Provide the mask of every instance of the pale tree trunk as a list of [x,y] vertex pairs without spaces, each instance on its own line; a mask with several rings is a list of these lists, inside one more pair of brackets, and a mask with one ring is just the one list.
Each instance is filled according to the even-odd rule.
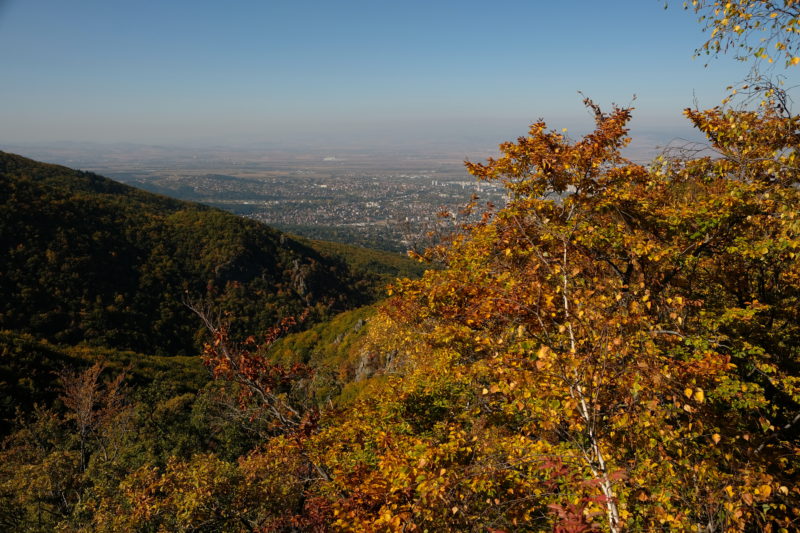
[[[578,402],[579,412],[586,426],[586,430],[590,448],[582,450],[583,455],[594,477],[599,483],[600,488],[605,498],[606,512],[609,529],[612,533],[619,533],[621,529],[620,519],[612,482],[609,477],[605,459],[595,430],[595,419],[589,406],[578,373],[574,370],[574,382],[570,387],[570,395]],[[568,237],[563,241],[562,272],[562,294],[564,317],[569,338],[571,355],[577,354],[577,345],[571,321],[571,313],[568,294],[569,283],[568,272]]]

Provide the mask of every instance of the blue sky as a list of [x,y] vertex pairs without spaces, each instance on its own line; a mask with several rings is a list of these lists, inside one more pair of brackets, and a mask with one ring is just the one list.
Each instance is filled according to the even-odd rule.
[[542,116],[555,128],[585,129],[591,120],[580,103],[579,90],[606,107],[612,102],[627,104],[636,93],[634,131],[655,136],[681,135],[689,131],[679,112],[697,99],[701,107],[712,107],[722,98],[725,86],[744,77],[747,66],[731,60],[692,59],[693,51],[704,39],[695,16],[674,0],[666,11],[663,0],[483,1],[308,1],[294,0],[230,1],[0,0],[0,142],[79,141],[234,145],[244,143],[412,144],[446,140],[451,143],[496,143],[525,132],[527,124]]

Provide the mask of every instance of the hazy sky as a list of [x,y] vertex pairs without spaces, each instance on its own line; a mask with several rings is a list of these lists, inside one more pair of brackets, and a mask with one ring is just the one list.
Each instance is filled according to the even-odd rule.
[[679,112],[697,99],[702,108],[718,104],[725,86],[744,77],[746,66],[727,59],[713,61],[704,69],[705,58],[693,59],[693,49],[704,40],[695,16],[674,0],[666,11],[663,0],[481,1],[457,0],[334,1],[270,0],[252,1],[156,0],[0,0],[0,143],[70,140],[104,142],[237,144],[263,141],[344,144],[499,141],[524,133],[529,122],[543,116],[552,127],[583,128],[591,119],[580,103],[579,90],[607,107],[612,101],[626,105],[636,93],[634,130],[658,136],[689,131]]

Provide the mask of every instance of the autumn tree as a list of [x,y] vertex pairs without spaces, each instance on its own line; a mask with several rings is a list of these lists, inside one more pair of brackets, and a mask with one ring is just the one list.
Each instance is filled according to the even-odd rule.
[[800,61],[800,40],[796,39],[800,31],[800,3],[796,0],[693,0],[684,4],[699,14],[699,21],[710,36],[698,51],[714,55],[733,51],[739,59],[746,61],[757,60],[765,60],[770,63],[777,59],[784,59],[787,65],[797,65]]
[[[203,358],[215,377],[232,384],[241,419],[256,423],[261,444],[232,462],[207,452],[135,469],[119,485],[121,495],[99,500],[93,519],[97,530],[366,531],[555,531],[560,533],[643,531],[794,531],[800,528],[800,351],[800,166],[798,122],[784,100],[766,98],[754,109],[687,109],[684,114],[709,140],[708,152],[667,154],[644,166],[623,157],[632,109],[616,107],[607,112],[586,99],[596,129],[576,140],[538,120],[524,137],[500,145],[500,156],[466,166],[476,178],[501,184],[507,190],[508,204],[459,229],[448,242],[428,251],[425,258],[441,263],[418,280],[399,280],[370,323],[361,354],[380,362],[380,370],[348,409],[317,409],[302,392],[314,370],[305,365],[281,365],[266,350],[293,323],[290,319],[268,332],[264,341],[233,342],[225,324],[203,310],[199,313],[212,333]],[[738,16],[751,21],[768,2],[694,3],[699,12],[713,5],[729,16],[724,29]],[[733,26],[733,37],[762,27]],[[790,15],[796,3],[783,3]]]
[[[458,531],[792,531],[800,525],[798,473],[800,318],[798,120],[768,102],[753,111],[726,109],[686,110],[687,118],[708,137],[712,153],[663,156],[647,167],[623,158],[631,109],[613,108],[608,114],[587,99],[596,129],[577,141],[537,121],[526,136],[500,146],[500,157],[466,165],[477,178],[501,183],[508,191],[507,205],[462,228],[450,241],[427,253],[443,265],[417,280],[401,280],[370,322],[361,352],[381,362],[382,369],[348,410],[317,410],[296,396],[312,369],[277,364],[254,338],[235,344],[216,320],[206,320],[214,335],[204,355],[216,377],[237,383],[239,408],[248,420],[263,420],[262,444],[232,464],[208,454],[172,461],[163,468],[144,467],[125,478],[123,500],[95,515],[104,528],[226,528],[231,530]],[[293,324],[289,321],[266,334],[267,345]]]
[[396,354],[386,372],[401,375],[315,438],[333,477],[334,517],[340,529],[518,530],[607,531],[671,529],[712,531],[796,529],[798,522],[797,458],[799,305],[797,123],[776,111],[686,110],[687,117],[708,136],[717,154],[686,159],[663,158],[647,168],[622,158],[631,110],[617,107],[607,114],[587,100],[597,129],[577,142],[537,121],[526,137],[501,145],[501,157],[467,166],[478,178],[502,182],[509,192],[509,204],[431,254],[446,261],[443,270],[427,272],[421,281],[401,281],[373,324],[375,346]]
[[127,372],[119,372],[112,378],[102,379],[107,366],[102,362],[97,362],[88,368],[76,369],[64,368],[57,372],[59,384],[61,409],[46,408],[37,404],[27,421],[21,414],[16,423],[21,427],[0,442],[0,526],[13,531],[48,531],[79,523],[87,502],[114,483],[107,480],[116,476],[117,463],[128,435],[132,410],[127,401],[123,385]]
[[68,418],[74,422],[80,446],[81,467],[85,470],[89,453],[88,447],[91,439],[102,449],[105,459],[109,460],[113,452],[109,447],[113,441],[104,438],[111,429],[110,425],[116,422],[115,418],[123,411],[125,404],[123,385],[126,375],[124,371],[117,374],[113,380],[103,383],[99,378],[107,366],[102,362],[96,362],[86,370],[62,369],[58,374],[62,393],[59,398],[68,410]]

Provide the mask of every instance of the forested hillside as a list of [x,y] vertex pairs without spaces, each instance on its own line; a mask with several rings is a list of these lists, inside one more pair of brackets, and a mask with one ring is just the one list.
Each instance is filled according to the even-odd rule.
[[[584,102],[595,129],[576,139],[540,120],[485,162],[466,162],[470,174],[505,188],[509,202],[487,210],[419,258],[429,267],[419,279],[395,279],[383,301],[310,323],[366,299],[357,290],[379,280],[352,274],[365,267],[384,274],[411,272],[407,265],[359,251],[345,264],[300,243],[217,211],[148,195],[91,175],[3,155],[3,237],[2,326],[31,333],[0,332],[0,415],[8,418],[0,452],[0,531],[193,532],[597,532],[788,533],[800,530],[800,147],[800,121],[780,85],[760,77],[744,96],[710,109],[685,109],[684,116],[708,141],[702,150],[674,150],[642,165],[623,157],[634,109]],[[735,45],[760,58],[773,59],[746,38],[762,28],[788,65],[800,65],[798,33],[800,6],[795,1],[690,2],[714,32],[704,49],[713,53]],[[133,346],[175,354],[195,347],[197,325],[177,316],[183,299],[193,306],[208,332],[199,358],[144,356],[129,350],[66,344],[82,339],[122,348]]]
[[[6,352],[48,369],[72,357],[77,368],[56,370],[54,388],[33,397],[52,403],[18,419],[0,454],[0,522],[12,530],[47,531],[56,527],[105,531],[677,531],[796,531],[800,522],[799,384],[800,352],[800,209],[798,119],[767,103],[760,111],[687,110],[686,115],[709,139],[715,157],[664,157],[645,167],[622,158],[631,111],[620,107],[606,114],[588,100],[597,130],[576,141],[535,122],[527,136],[502,145],[499,158],[467,166],[478,178],[503,182],[511,201],[427,255],[442,268],[427,271],[421,279],[396,281],[386,303],[338,316],[329,323],[287,336],[295,321],[289,317],[259,336],[237,342],[233,317],[206,316],[212,336],[201,357],[215,379],[196,390],[183,385],[195,372],[189,364],[176,374],[154,359],[146,369],[124,369],[122,353],[110,352],[111,367],[89,351],[61,350],[13,335],[5,337]],[[34,373],[4,398],[26,387],[35,392],[45,375]]]
[[536,122],[526,137],[502,145],[499,158],[468,165],[477,178],[501,181],[509,190],[510,203],[427,256],[444,267],[394,285],[392,297],[375,311],[340,317],[338,324],[277,340],[283,328],[269,330],[265,341],[234,342],[222,323],[203,357],[227,394],[227,431],[241,436],[220,453],[173,456],[165,463],[143,464],[112,489],[85,488],[92,497],[85,523],[104,530],[323,531],[329,529],[349,531],[795,531],[800,523],[798,475],[800,292],[797,251],[800,246],[797,120],[767,105],[759,112],[725,110],[687,111],[687,117],[708,136],[716,157],[665,157],[645,168],[622,158],[631,110],[618,108],[606,113],[587,101],[597,120],[596,131],[577,141]]
[[300,317],[292,329],[302,330],[273,347],[273,356],[288,365],[308,365],[316,378],[292,393],[295,400],[309,406],[337,401],[346,386],[353,397],[352,381],[367,380],[376,369],[359,367],[365,318],[374,312],[367,307],[337,316],[337,312],[382,298],[386,283],[398,275],[418,276],[422,267],[408,258],[346,245],[295,239],[260,224],[215,209],[146,193],[96,175],[0,152],[0,417],[0,529],[11,531],[47,531],[71,521],[76,527],[105,494],[114,494],[126,473],[203,453],[231,461],[257,445],[270,426],[237,413],[236,388],[212,380],[199,355],[205,342],[213,340],[198,312],[214,324],[227,323],[232,339],[261,338],[285,317]]
[[216,313],[231,315],[241,333],[253,334],[271,327],[280,317],[307,314],[312,322],[378,298],[386,279],[385,268],[395,272],[403,258],[384,268],[384,260],[363,249],[361,265],[351,265],[336,255],[337,245],[318,252],[312,243],[301,243],[263,225],[218,210],[147,193],[90,173],[35,162],[12,154],[0,153],[0,295],[0,328],[21,331],[62,344],[82,342],[149,353],[170,354],[196,354],[201,346],[200,321],[185,307],[186,300],[214,307]]

